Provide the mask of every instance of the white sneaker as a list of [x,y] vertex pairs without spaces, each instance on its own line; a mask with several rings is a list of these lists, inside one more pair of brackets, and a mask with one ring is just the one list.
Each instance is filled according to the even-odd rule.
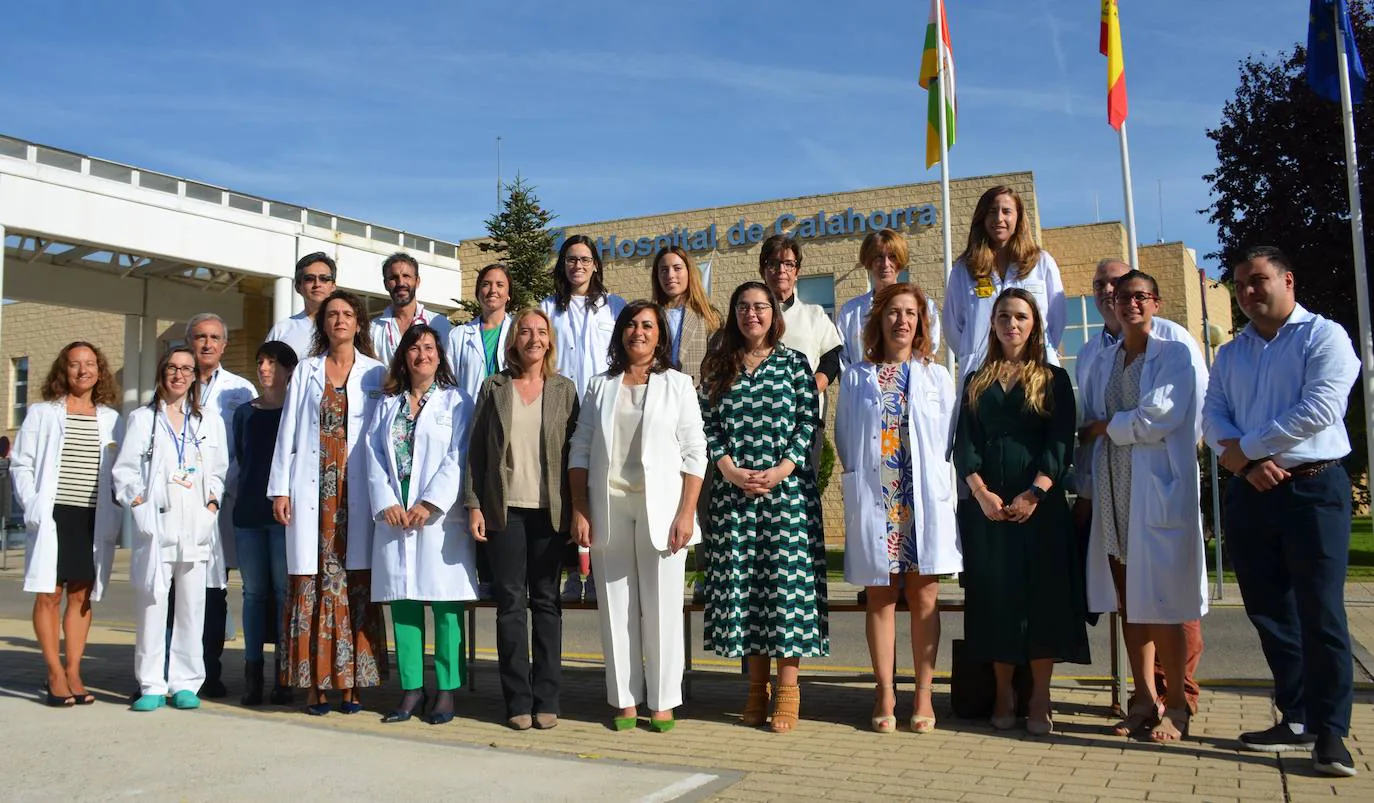
[[583,583],[580,574],[574,571],[570,571],[565,582],[561,595],[562,602],[578,602],[582,600],[583,590]]

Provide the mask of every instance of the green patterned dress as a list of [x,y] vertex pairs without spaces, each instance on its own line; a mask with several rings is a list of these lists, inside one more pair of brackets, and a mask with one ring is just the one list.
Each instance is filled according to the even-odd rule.
[[723,656],[819,657],[829,654],[826,602],[826,563],[820,503],[811,462],[812,439],[818,425],[818,400],[812,373],[804,355],[780,345],[752,374],[743,371],[725,396],[713,406],[703,394],[701,402],[711,464],[728,454],[740,468],[758,470],[773,467],[786,458],[792,460],[798,468],[763,498],[750,499],[737,487],[718,478],[711,489],[707,551],[704,646]]

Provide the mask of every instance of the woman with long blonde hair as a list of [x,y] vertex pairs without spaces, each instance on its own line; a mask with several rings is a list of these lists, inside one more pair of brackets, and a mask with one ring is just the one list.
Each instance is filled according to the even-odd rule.
[[1017,705],[1011,679],[1016,665],[1029,663],[1033,678],[1026,728],[1033,735],[1047,735],[1052,729],[1049,684],[1055,661],[1088,663],[1082,564],[1063,488],[1071,461],[1076,417],[1075,399],[1067,372],[1048,362],[1044,344],[1044,327],[1035,298],[1023,288],[1004,289],[993,304],[992,336],[986,347],[987,358],[966,384],[957,421],[953,455],[958,477],[965,483],[970,495],[959,503],[958,518],[964,558],[963,584],[966,590],[965,634],[970,657],[974,663],[992,662],[996,681],[992,726],[1004,730],[1014,726]]
[[1057,352],[1065,326],[1065,295],[1057,263],[1050,254],[1036,244],[1022,199],[1014,188],[1000,184],[985,191],[975,207],[965,250],[955,262],[946,290],[943,312],[944,335],[958,360],[959,377],[966,378],[979,368],[986,355],[994,303],[1005,289],[1018,288],[1030,294],[1043,326],[1043,347],[1050,363],[1058,365]]
[[653,301],[664,309],[669,323],[670,345],[670,357],[676,368],[696,380],[700,373],[701,363],[705,356],[709,339],[721,326],[721,315],[712,305],[697,268],[687,251],[679,246],[669,246],[658,251],[654,258],[651,275]]

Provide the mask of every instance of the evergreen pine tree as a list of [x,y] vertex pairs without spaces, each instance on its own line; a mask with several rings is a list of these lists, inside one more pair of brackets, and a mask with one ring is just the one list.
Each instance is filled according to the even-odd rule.
[[[511,276],[511,300],[508,309],[515,311],[534,305],[553,292],[554,286],[550,266],[555,235],[548,226],[557,216],[541,206],[532,186],[518,175],[514,182],[504,185],[505,197],[502,210],[489,217],[485,224],[490,240],[478,243],[481,252],[492,254],[492,261],[500,261],[507,266]],[[462,301],[462,307],[474,316],[478,314],[478,304],[471,299]]]

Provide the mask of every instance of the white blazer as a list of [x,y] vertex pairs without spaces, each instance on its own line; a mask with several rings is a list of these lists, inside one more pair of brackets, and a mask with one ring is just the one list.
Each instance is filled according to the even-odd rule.
[[[885,586],[891,582],[887,544],[887,512],[883,502],[879,474],[881,455],[881,393],[874,364],[865,361],[852,366],[842,374],[835,423],[837,457],[845,472],[841,474],[845,525],[844,573],[846,582],[867,586]],[[913,488],[912,535],[918,539],[918,570],[923,575],[956,573],[963,570],[961,547],[956,521],[956,500],[953,471],[948,455],[958,397],[947,368],[935,362],[911,361],[909,365],[907,430],[911,449]]]
[[[228,464],[228,447],[223,423],[218,415],[203,411],[200,418],[190,417],[187,423],[188,436],[193,440],[185,446],[187,457],[195,450],[198,470],[203,473],[200,512],[204,513],[194,533],[175,532],[163,525],[168,506],[168,466],[176,466],[175,444],[159,420],[157,408],[143,404],[129,414],[127,431],[112,471],[114,493],[118,502],[131,511],[135,532],[130,562],[130,580],[136,589],[148,593],[162,586],[160,579],[164,569],[163,549],[175,548],[186,538],[194,539],[190,544],[207,561],[206,588],[223,589],[228,585],[221,543],[218,534],[218,515],[205,507],[211,500],[223,500]],[[135,507],[132,502],[140,496],[143,501]]]
[[[482,383],[488,375],[486,371],[486,356],[481,333],[481,322],[479,318],[450,330],[445,348],[447,360],[460,388],[464,390],[470,398],[476,399]],[[506,367],[505,346],[513,317],[508,312],[500,325],[496,355],[498,372]]]
[[[476,599],[474,542],[467,533],[466,509],[456,504],[461,490],[473,401],[459,388],[437,387],[419,413],[414,434],[409,499],[402,499],[395,447],[390,431],[397,414],[408,401],[404,393],[385,398],[373,411],[368,431],[367,452],[369,497],[375,528],[372,544],[372,600],[379,603],[399,600],[452,601]],[[422,500],[440,509],[418,529],[398,529],[386,523],[382,512],[396,504],[408,510]]]
[[[1109,419],[1107,435],[1115,445],[1133,445],[1131,460],[1132,480],[1127,541],[1126,607],[1132,623],[1178,624],[1200,618],[1208,609],[1204,543],[1200,509],[1200,475],[1196,448],[1201,435],[1201,405],[1208,377],[1186,344],[1151,335],[1146,346],[1140,382],[1140,403],[1135,409],[1120,411]],[[1111,500],[1095,497],[1087,561],[1087,585],[1090,611],[1108,612],[1117,610],[1117,596],[1111,575],[1101,521],[1112,513]],[[1080,391],[1086,420],[1106,420],[1105,392],[1115,358],[1124,341],[1101,350],[1094,358]],[[1093,447],[1093,466],[1105,466],[1105,440],[1099,437]]]
[[[641,427],[641,453],[651,546],[662,553],[668,551],[671,525],[680,504],[683,474],[703,477],[706,466],[706,441],[697,393],[689,376],[671,369],[649,375]],[[593,539],[604,547],[616,534],[609,532],[609,476],[617,401],[623,385],[623,377],[600,374],[591,380],[580,409],[578,424],[570,443],[569,468],[587,469]],[[699,543],[702,534],[694,512],[692,544]]]
[[[318,574],[320,486],[319,482],[320,406],[327,379],[324,367],[327,354],[308,358],[300,362],[289,384],[273,456],[267,492],[268,497],[289,496],[292,502],[292,521],[287,527],[287,572],[294,575]],[[348,400],[347,461],[349,529],[345,569],[354,570],[370,569],[373,520],[368,500],[367,463],[364,432],[372,409],[381,400],[385,369],[379,362],[358,352],[346,386]]]
[[[10,470],[15,497],[23,508],[27,542],[23,591],[33,593],[51,593],[56,591],[58,540],[52,514],[60,469],[60,458],[66,419],[66,397],[54,401],[35,404],[29,410],[15,441]],[[93,555],[97,574],[91,600],[100,601],[108,581],[123,516],[112,496],[111,471],[124,428],[118,412],[100,404],[97,408],[97,423],[101,448],[97,490]]]
[[[381,314],[370,322],[370,334],[377,357],[382,364],[389,366],[397,347],[404,332],[397,326],[393,307],[389,304]],[[428,325],[436,331],[440,344],[446,344],[452,326],[446,316],[442,313],[426,309],[424,305],[417,301],[415,315],[412,322]]]

